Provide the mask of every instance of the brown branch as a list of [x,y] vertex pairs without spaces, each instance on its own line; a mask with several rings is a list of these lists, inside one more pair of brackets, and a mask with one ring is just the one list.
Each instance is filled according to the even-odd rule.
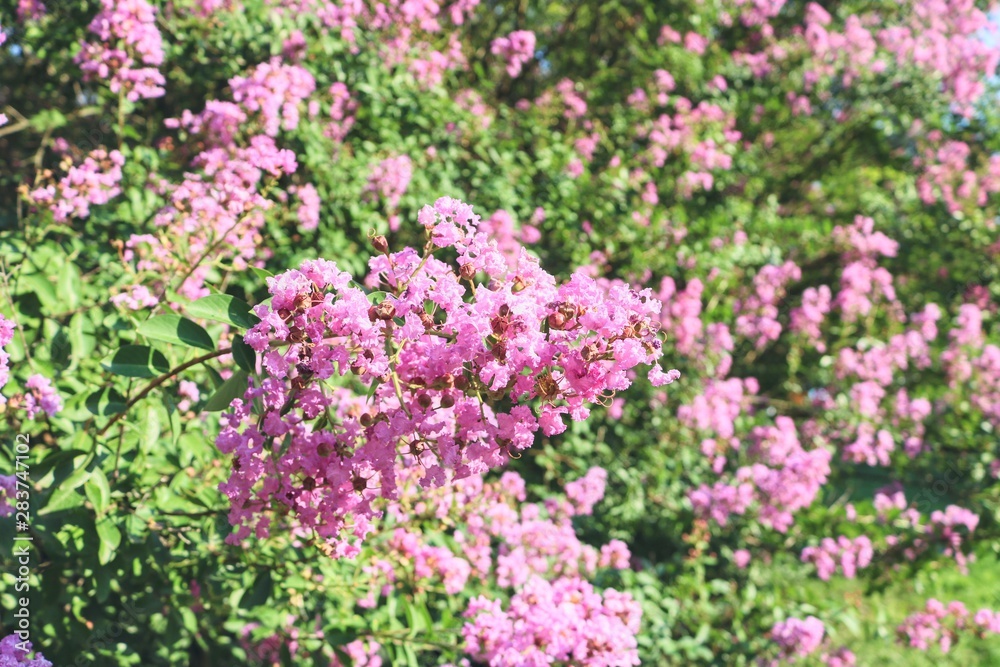
[[184,363],[165,374],[156,378],[138,394],[127,402],[123,410],[112,418],[97,434],[98,437],[103,436],[108,430],[113,425],[127,414],[128,410],[145,397],[154,389],[173,377],[187,369],[209,360],[232,352],[232,348],[224,348],[201,356]]

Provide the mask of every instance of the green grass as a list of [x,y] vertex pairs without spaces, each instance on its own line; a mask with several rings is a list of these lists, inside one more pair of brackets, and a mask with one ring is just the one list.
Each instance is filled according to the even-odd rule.
[[946,603],[956,600],[963,602],[973,615],[980,608],[1000,609],[1000,560],[986,552],[970,565],[968,575],[962,575],[953,564],[943,563],[940,570],[921,573],[913,579],[895,584],[884,591],[865,596],[863,584],[851,580],[813,581],[803,586],[807,601],[821,608],[838,610],[839,625],[827,624],[834,645],[845,645],[857,655],[859,667],[947,667],[1000,666],[1000,634],[980,639],[969,633],[963,635],[947,654],[936,647],[923,651],[899,644],[896,639],[896,629],[905,617],[924,608],[927,599],[934,598]]

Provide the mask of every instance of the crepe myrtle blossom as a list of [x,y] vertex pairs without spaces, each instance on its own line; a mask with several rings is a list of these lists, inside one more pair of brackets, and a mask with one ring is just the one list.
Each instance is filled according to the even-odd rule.
[[1000,633],[1000,612],[984,608],[972,614],[962,602],[956,601],[945,604],[935,599],[928,599],[923,611],[914,613],[907,617],[897,629],[899,642],[926,652],[933,645],[937,645],[943,653],[947,653],[954,644],[963,635],[970,635],[982,637],[986,635]]
[[491,53],[506,61],[506,70],[509,77],[514,78],[520,75],[523,65],[533,58],[536,41],[536,36],[532,31],[520,30],[511,33],[507,36],[494,39],[491,45]]
[[825,627],[821,620],[813,616],[809,616],[804,619],[792,618],[776,623],[771,630],[771,637],[779,646],[781,659],[791,663],[816,651],[821,645],[825,632]]
[[[13,335],[15,324],[9,320],[0,315],[0,390],[6,385],[9,379],[9,355],[4,349],[13,339]],[[0,407],[6,403],[6,399],[0,393]]]
[[609,589],[602,594],[585,581],[574,577],[559,578],[551,582],[535,577],[513,596],[507,608],[503,608],[501,601],[479,596],[471,601],[465,614],[470,620],[462,629],[467,651],[475,658],[499,667],[534,665],[566,664],[611,667],[629,667],[640,664],[636,638],[641,618],[641,608],[629,594]]
[[98,38],[98,42],[85,42],[75,60],[83,72],[85,80],[99,79],[108,80],[111,93],[123,92],[130,101],[163,96],[165,80],[158,68],[164,61],[162,37],[156,25],[156,9],[144,0],[101,0],[101,10],[89,25],[90,32]]
[[29,377],[25,385],[26,391],[24,398],[28,419],[34,419],[39,412],[43,412],[50,417],[55,416],[63,407],[62,400],[49,379],[40,374],[36,374]]
[[[52,663],[44,658],[40,652],[32,652],[31,642],[22,641],[17,635],[11,634],[0,640],[0,667],[52,667]],[[35,657],[28,657],[33,653]]]
[[122,167],[125,162],[124,156],[117,150],[108,151],[100,147],[90,152],[82,163],[74,165],[69,157],[64,158],[62,165],[67,174],[56,182],[51,176],[51,172],[45,172],[46,179],[42,181],[44,185],[36,188],[30,192],[29,201],[41,207],[51,209],[56,222],[66,222],[73,218],[86,219],[90,214],[90,207],[105,204],[121,193]]
[[[523,248],[513,269],[468,204],[443,197],[416,216],[427,234],[423,253],[409,247],[391,254],[384,236],[371,239],[378,254],[370,260],[366,292],[330,260],[312,260],[267,280],[271,301],[254,309],[261,321],[247,332],[245,340],[261,357],[263,374],[253,379],[244,396],[233,401],[216,442],[221,451],[232,456],[232,475],[221,487],[231,501],[232,542],[269,535],[275,516],[287,516],[295,530],[314,533],[334,556],[355,555],[360,547],[348,535],[363,539],[380,513],[378,500],[397,496],[394,466],[398,454],[411,455],[425,470],[424,487],[441,486],[449,469],[458,478],[485,472],[532,445],[537,431],[549,436],[565,431],[564,415],[581,422],[590,415],[590,403],[608,403],[616,392],[630,387],[632,368],[651,365],[650,380],[661,385],[678,377],[677,371],[663,372],[656,364],[662,354],[657,324],[660,305],[650,290],[636,291],[621,283],[607,288],[579,273],[560,285]],[[369,402],[363,406],[339,400],[326,381],[349,374],[368,387]],[[435,255],[445,248],[458,259],[452,264]]]

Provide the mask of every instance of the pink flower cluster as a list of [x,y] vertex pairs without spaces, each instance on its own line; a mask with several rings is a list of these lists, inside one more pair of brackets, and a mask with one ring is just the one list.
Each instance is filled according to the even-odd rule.
[[748,405],[752,396],[757,393],[759,386],[755,379],[730,378],[725,380],[710,380],[706,382],[704,390],[693,398],[689,403],[679,406],[677,414],[679,421],[690,428],[705,432],[711,432],[730,441],[734,449],[739,447],[738,441],[734,439],[736,428],[736,420]]
[[851,579],[855,578],[857,571],[866,567],[872,562],[874,552],[871,540],[867,536],[862,536],[852,539],[842,535],[835,540],[829,537],[822,540],[819,546],[804,548],[801,554],[801,560],[815,565],[820,579],[826,581],[836,572],[838,563],[844,577]]
[[792,618],[777,623],[772,627],[771,634],[772,639],[778,644],[780,652],[780,659],[792,663],[811,654],[820,648],[826,631],[823,622],[814,616],[809,616],[804,619]]
[[[383,532],[385,540],[362,569],[370,578],[371,591],[358,604],[364,608],[375,607],[380,596],[393,595],[395,587],[406,586],[429,592],[441,581],[448,596],[462,593],[470,579],[495,581],[498,587],[512,589],[512,598],[505,612],[502,601],[480,597],[468,603],[465,650],[477,659],[487,659],[495,665],[553,664],[636,665],[636,635],[641,612],[630,596],[610,589],[600,593],[580,577],[594,575],[598,568],[628,568],[629,550],[616,539],[598,549],[581,543],[573,531],[571,517],[590,512],[603,495],[606,472],[596,467],[565,487],[565,496],[553,496],[543,504],[525,503],[525,481],[512,471],[489,483],[477,474],[434,489],[423,488],[424,470],[408,455],[396,462],[397,499],[388,504],[387,513],[397,528]],[[285,643],[293,655],[301,654],[296,627],[251,645],[248,639],[252,625],[246,628],[245,646],[266,660]],[[361,638],[342,648],[360,665],[381,665],[378,642]],[[430,544],[437,529],[449,525],[452,539]],[[344,393],[342,402],[364,409],[364,399]],[[513,649],[530,647],[528,654],[520,659]],[[412,529],[424,523],[435,527],[427,531]],[[515,626],[519,632],[497,633]],[[546,628],[555,619],[559,624]]]
[[927,527],[927,533],[937,542],[944,543],[944,554],[954,558],[961,571],[967,572],[967,561],[974,559],[974,555],[966,555],[962,549],[963,544],[971,540],[971,535],[979,524],[979,516],[967,509],[954,505],[948,505],[944,511],[937,510],[931,513],[930,522]]
[[583,118],[588,108],[586,101],[576,90],[576,83],[567,78],[559,81],[553,89],[544,91],[535,101],[536,106],[545,107],[555,103],[561,107],[563,117],[570,120]]
[[[644,120],[635,127],[636,137],[649,145],[641,159],[654,168],[663,167],[671,155],[688,155],[690,169],[679,176],[677,186],[682,196],[690,197],[696,189],[710,189],[714,183],[713,171],[732,169],[732,157],[742,133],[735,129],[735,115],[712,103],[703,100],[695,105],[687,98],[668,94],[675,84],[669,74],[661,70],[656,73],[654,91],[659,106],[673,105],[674,114],[662,113],[651,121]],[[628,100],[641,111],[647,111],[647,94],[639,88]]]
[[1000,50],[983,38],[983,34],[996,33],[996,26],[992,23],[988,14],[969,0],[915,0],[908,25],[897,25],[879,31],[878,36],[883,48],[895,55],[899,66],[912,65],[939,76],[944,90],[952,96],[956,110],[967,116],[971,116],[974,104],[987,90],[983,79],[994,74],[1000,62]]
[[369,176],[365,190],[368,194],[382,199],[390,213],[389,223],[392,231],[398,230],[399,219],[395,212],[399,205],[401,198],[406,192],[413,174],[413,167],[411,159],[405,155],[387,158],[376,164]]
[[[67,174],[57,181],[38,187],[30,192],[29,198],[34,204],[52,210],[55,221],[65,222],[74,217],[82,219],[89,216],[91,206],[105,204],[121,193],[122,167],[125,161],[123,155],[116,150],[95,149],[89,153],[81,164],[75,166],[69,157],[64,158],[62,165]],[[42,174],[50,178],[52,174]]]
[[955,327],[949,331],[949,347],[942,353],[941,358],[946,370],[950,389],[957,391],[961,388],[968,393],[971,405],[981,412],[994,427],[1000,427],[1000,347],[986,343],[983,327],[983,311],[978,305],[966,303],[960,307]]
[[746,454],[752,462],[738,468],[729,481],[721,480],[710,486],[704,484],[689,493],[689,499],[698,514],[712,519],[721,525],[726,525],[731,514],[741,515],[757,504],[760,524],[782,533],[787,532],[793,522],[794,513],[812,504],[830,472],[831,451],[821,446],[808,451],[802,447],[794,421],[784,416],[775,418],[775,426],[754,427],[752,434],[752,443]]
[[421,486],[421,471],[404,458],[403,467],[396,466],[400,498],[389,505],[388,512],[399,525],[413,525],[422,518],[431,517],[434,524],[455,525],[454,546],[449,549],[425,543],[424,534],[401,528],[396,529],[389,539],[387,552],[365,570],[372,576],[369,596],[361,603],[368,608],[376,605],[378,594],[400,578],[401,573],[411,574],[419,586],[426,580],[440,580],[451,595],[460,592],[470,577],[480,580],[493,579],[499,587],[519,589],[533,576],[542,578],[592,576],[598,568],[625,569],[631,556],[625,543],[614,540],[598,549],[582,543],[576,535],[571,522],[572,517],[588,513],[603,496],[606,472],[594,467],[582,478],[566,485],[566,496],[549,499],[542,505],[525,503],[525,482],[517,473],[506,472],[498,482],[485,482],[480,475],[459,479],[438,489],[426,489]]
[[500,600],[491,600],[481,596],[471,601],[465,615],[471,620],[462,628],[467,651],[476,659],[497,667],[513,667],[525,665],[577,665],[595,667],[628,667],[640,664],[635,636],[639,629],[641,609],[630,595],[609,589],[601,594],[585,581],[574,577],[563,577],[551,582],[534,576],[513,596],[505,610]]
[[165,79],[158,69],[164,59],[162,37],[156,25],[156,9],[145,0],[101,0],[102,8],[89,25],[89,30],[101,40],[96,43],[85,42],[76,58],[86,79],[95,78],[110,81],[110,89],[113,93],[124,92],[130,101],[159,97],[164,94]]
[[923,171],[917,182],[918,192],[923,202],[928,205],[941,201],[952,214],[958,213],[968,208],[974,209],[984,207],[987,203],[988,196],[1000,192],[1000,156],[993,155],[984,166],[977,169],[970,165],[971,147],[966,142],[952,140],[940,143],[940,132],[934,131],[927,134],[931,144],[924,152],[923,156],[914,159],[915,166]]
[[[279,149],[271,137],[259,135],[251,138],[248,147],[209,148],[196,156],[192,164],[199,172],[189,172],[181,183],[167,186],[168,204],[155,215],[154,223],[164,231],[158,235],[144,234],[133,235],[126,243],[123,258],[126,262],[135,262],[136,270],[156,276],[157,283],[167,276],[182,276],[184,282],[174,287],[179,294],[193,300],[209,294],[204,283],[212,267],[206,260],[214,259],[222,252],[231,254],[234,267],[239,270],[262,259],[258,246],[265,213],[274,203],[261,193],[265,182],[296,171],[297,165],[293,152]],[[142,305],[149,303],[132,292],[131,299]]]
[[[302,645],[303,632],[295,625],[297,618],[293,615],[288,615],[285,619],[286,626],[275,633],[255,640],[252,633],[260,627],[260,623],[249,623],[242,628],[239,638],[239,642],[253,664],[271,667],[280,667],[283,662],[282,656],[286,653],[293,659],[312,664],[321,664],[321,657],[312,653]],[[352,667],[382,667],[383,661],[379,654],[382,645],[370,637],[353,641],[338,648],[348,656]],[[310,629],[309,636],[323,640],[324,634],[317,621]],[[339,658],[335,655],[329,658],[329,667],[345,667]]]
[[790,314],[790,329],[795,332],[803,334],[807,341],[820,353],[826,353],[826,346],[822,339],[821,327],[831,309],[831,290],[826,284],[818,287],[809,287],[803,292],[801,306],[792,310]]
[[786,3],[786,0],[729,0],[725,3],[726,9],[720,16],[720,22],[724,25],[731,25],[733,13],[740,19],[740,23],[746,27],[761,26],[767,26],[770,19],[778,15]]
[[529,225],[518,226],[510,213],[502,209],[497,211],[485,221],[484,226],[496,241],[498,249],[507,257],[509,265],[512,269],[516,267],[522,244],[530,244],[539,241],[540,234],[536,227]]
[[670,336],[677,350],[701,368],[708,375],[721,378],[726,376],[731,368],[734,343],[728,324],[717,322],[706,325],[702,322],[702,295],[705,288],[701,280],[697,278],[689,279],[684,288],[679,290],[671,277],[664,277],[657,296],[664,304],[661,314],[661,325]]
[[5,667],[52,667],[52,663],[44,658],[40,652],[32,652],[31,642],[23,641],[15,634],[11,634],[0,640],[0,666]]
[[317,228],[320,220],[321,201],[318,193],[315,187],[311,183],[299,186],[289,186],[288,192],[296,196],[299,201],[299,205],[296,211],[300,229],[304,231],[309,231]]
[[841,275],[840,290],[835,299],[845,321],[852,322],[869,314],[880,296],[892,304],[896,298],[892,277],[888,270],[877,265],[877,256],[895,257],[899,244],[882,233],[874,231],[874,221],[869,217],[857,216],[852,227],[836,226],[833,231],[834,239],[846,247],[844,258],[846,263]]
[[[383,661],[379,654],[381,646],[378,642],[369,638],[355,640],[343,646],[342,649],[351,660],[350,667],[382,667]],[[348,667],[335,657],[331,663],[330,667]]]
[[957,640],[964,634],[982,637],[988,634],[1000,634],[1000,613],[987,609],[982,609],[972,615],[963,603],[954,601],[946,605],[934,598],[927,600],[924,611],[915,613],[906,618],[897,630],[899,641],[917,649],[926,650],[933,644],[937,645],[943,653],[947,653]]
[[236,76],[229,81],[234,101],[250,112],[259,114],[264,134],[275,138],[281,129],[292,130],[298,126],[300,119],[299,105],[315,91],[315,80],[308,70],[296,65],[283,64],[279,58],[274,58],[269,62],[260,63],[248,76]]
[[753,283],[754,291],[745,298],[735,301],[734,310],[737,314],[736,323],[736,333],[753,341],[756,348],[761,349],[769,343],[780,338],[782,327],[778,320],[778,304],[785,294],[787,284],[801,279],[801,269],[793,262],[787,261],[781,265],[766,265],[754,276]]
[[806,11],[805,40],[816,60],[816,73],[829,76],[840,72],[844,85],[849,85],[866,71],[881,73],[887,69],[887,59],[893,57],[901,68],[916,67],[940,79],[942,88],[952,100],[955,111],[970,117],[975,102],[986,91],[982,79],[992,74],[1000,61],[1000,52],[980,36],[992,28],[988,15],[969,0],[914,0],[905,4],[908,10],[906,22],[878,29],[885,20],[876,14],[852,15],[847,17],[842,32],[830,28],[833,18],[819,5],[811,2]]
[[[45,4],[39,0],[19,0],[17,10],[18,20],[23,22],[33,20],[37,20],[43,17],[47,10]],[[0,37],[0,45],[4,42]]]
[[183,412],[187,411],[196,403],[200,400],[201,394],[197,385],[193,382],[184,380],[179,382],[177,394],[181,399],[177,404],[178,411]]
[[[394,463],[399,453],[411,454],[425,468],[425,486],[441,485],[448,469],[463,477],[493,468],[532,443],[537,430],[549,435],[564,431],[563,415],[586,420],[590,405],[630,386],[629,370],[641,364],[654,365],[662,354],[655,319],[660,305],[648,290],[638,293],[622,285],[605,292],[593,280],[578,274],[561,286],[524,251],[514,271],[481,226],[470,206],[444,197],[417,215],[428,236],[423,255],[410,248],[391,254],[383,236],[372,240],[380,254],[370,261],[369,287],[377,290],[374,301],[331,261],[315,260],[267,280],[272,302],[254,309],[262,321],[245,334],[245,341],[261,355],[265,375],[232,404],[216,443],[222,452],[234,455],[232,477],[221,486],[231,501],[232,541],[243,541],[254,528],[261,538],[269,533],[270,512],[284,507],[302,527],[314,528],[338,555],[354,554],[358,548],[340,536],[347,529],[360,540],[369,532],[378,497],[396,498]],[[324,380],[349,373],[371,389],[370,404],[348,408],[324,388]],[[457,268],[433,256],[444,247],[457,254]],[[654,384],[668,380],[651,371]]]
[[33,374],[26,382],[25,387],[28,391],[24,397],[28,420],[33,419],[39,412],[43,412],[50,417],[55,416],[63,407],[62,399],[49,380],[40,374]]
[[519,75],[524,64],[528,62],[534,55],[536,39],[535,35],[532,31],[520,30],[511,33],[507,36],[494,39],[491,44],[491,53],[506,61],[506,69],[508,76],[514,78]]
[[[15,325],[12,321],[7,319],[0,315],[0,390],[9,382],[9,354],[4,349],[13,339]],[[2,394],[0,394],[0,406],[5,404],[6,400]]]
[[337,143],[343,142],[350,130],[354,125],[358,104],[352,97],[350,91],[344,83],[336,82],[330,86],[329,91],[331,102],[329,114],[330,120],[324,130],[324,135]]

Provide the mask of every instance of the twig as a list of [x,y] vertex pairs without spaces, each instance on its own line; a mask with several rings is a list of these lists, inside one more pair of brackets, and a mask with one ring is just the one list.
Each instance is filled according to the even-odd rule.
[[138,394],[127,402],[122,412],[115,415],[97,434],[98,437],[103,436],[111,426],[124,417],[128,410],[145,397],[154,389],[173,377],[187,369],[202,363],[211,359],[231,353],[232,349],[227,347],[201,356],[184,363],[165,374],[156,378]]

